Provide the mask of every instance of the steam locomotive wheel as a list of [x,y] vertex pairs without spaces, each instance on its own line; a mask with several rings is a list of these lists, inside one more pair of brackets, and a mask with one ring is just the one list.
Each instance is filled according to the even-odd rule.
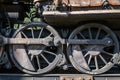
[[[11,53],[10,54],[13,61],[15,65],[18,68],[22,71],[26,73],[33,74],[42,74],[52,70],[54,68],[55,68],[58,63],[60,58],[61,58],[60,49],[60,47],[51,46],[47,46],[42,44],[36,45],[31,44],[25,45],[21,44],[21,45],[16,44],[18,45],[12,45],[10,48]],[[28,23],[30,24],[26,24],[22,27],[17,30],[13,36],[13,38],[22,38],[20,39],[26,38],[26,39],[28,38],[32,38],[34,39],[43,38],[41,39],[45,38],[58,37],[59,39],[59,36],[57,32],[50,26],[44,23]]]
[[81,71],[85,73],[92,74],[98,74],[103,73],[109,70],[114,64],[113,62],[114,58],[119,51],[119,44],[117,38],[113,32],[109,28],[104,25],[96,23],[88,23],[90,24],[86,24],[79,27],[73,31],[69,37],[69,39],[87,40],[104,40],[102,41],[107,42],[107,45],[103,45],[102,43],[96,44],[69,44],[68,47],[68,55],[71,62],[75,68],[79,71]]

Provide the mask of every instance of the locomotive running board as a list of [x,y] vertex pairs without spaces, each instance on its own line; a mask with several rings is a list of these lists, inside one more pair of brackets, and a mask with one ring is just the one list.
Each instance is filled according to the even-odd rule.
[[[110,16],[112,15],[115,16],[116,15],[117,16],[117,15],[120,15],[120,10],[119,9],[118,10],[84,10],[84,11],[45,11],[45,12],[43,12],[43,16],[54,16],[57,17],[57,16],[63,16],[64,17],[72,16],[73,17],[73,16],[81,17],[84,18],[86,16],[91,14],[96,16],[96,15],[100,15],[101,16],[101,15],[105,17]],[[103,15],[103,14],[107,14],[107,15]],[[114,14],[114,15],[113,15]]]
[[71,26],[80,24],[79,23],[79,22],[89,20],[94,20],[92,21],[97,20],[102,20],[100,21],[107,20],[120,19],[120,9],[116,10],[88,10],[74,11],[44,11],[42,15],[44,16],[44,18],[47,22],[48,23],[54,26],[60,26],[58,27],[64,26],[69,26],[67,27]]
[[49,74],[39,75],[35,76],[26,74],[0,74],[0,80],[120,80],[120,74],[108,74],[94,75],[80,74]]

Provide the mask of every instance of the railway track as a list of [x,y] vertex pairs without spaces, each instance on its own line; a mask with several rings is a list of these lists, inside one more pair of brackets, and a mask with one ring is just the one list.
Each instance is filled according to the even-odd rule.
[[92,76],[94,75],[80,74],[47,74],[39,76],[33,76],[26,74],[0,74],[0,80],[119,80],[120,78],[120,74],[106,74],[98,75]]

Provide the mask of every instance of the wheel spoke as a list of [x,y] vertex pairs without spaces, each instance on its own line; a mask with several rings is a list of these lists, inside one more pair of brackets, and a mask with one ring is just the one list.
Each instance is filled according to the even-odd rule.
[[41,28],[38,38],[40,38],[42,34],[44,28]]
[[40,56],[36,56],[37,61],[39,69],[41,69],[39,57]]
[[31,55],[30,60],[32,61],[34,57],[34,55]]
[[31,28],[32,38],[34,38],[34,33],[33,28]]
[[92,56],[91,54],[88,60],[88,66],[90,64],[92,57]]
[[84,39],[86,39],[84,35],[80,32],[79,31],[80,36]]
[[107,52],[103,50],[104,51],[100,51],[103,53],[108,55],[113,56],[114,54]]
[[89,53],[87,53],[83,56],[85,57],[88,56]]
[[97,56],[94,57],[96,69],[97,71],[99,69],[98,65]]
[[107,61],[103,58],[101,54],[99,56],[104,63],[107,64]]
[[28,38],[26,34],[23,32],[21,32],[25,38]]
[[32,64],[35,70],[35,63],[33,57],[34,59],[34,55],[31,55],[30,59]]
[[88,28],[89,35],[90,39],[92,39],[92,35],[91,28]]
[[43,54],[40,54],[45,61],[49,64],[51,63],[47,60],[47,59]]
[[57,56],[55,53],[44,50],[43,52],[56,56]]
[[95,40],[96,39],[98,39],[100,34],[101,28],[99,28],[97,32]]
[[51,33],[47,36],[50,37],[54,34],[52,33]]

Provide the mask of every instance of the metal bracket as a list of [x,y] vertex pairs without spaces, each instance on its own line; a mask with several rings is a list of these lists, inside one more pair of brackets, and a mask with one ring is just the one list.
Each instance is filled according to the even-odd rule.
[[61,75],[60,80],[93,80],[93,77],[91,76],[84,75],[81,75],[77,76],[62,76]]
[[113,57],[113,61],[112,59],[113,63],[120,65],[120,54],[115,54]]

